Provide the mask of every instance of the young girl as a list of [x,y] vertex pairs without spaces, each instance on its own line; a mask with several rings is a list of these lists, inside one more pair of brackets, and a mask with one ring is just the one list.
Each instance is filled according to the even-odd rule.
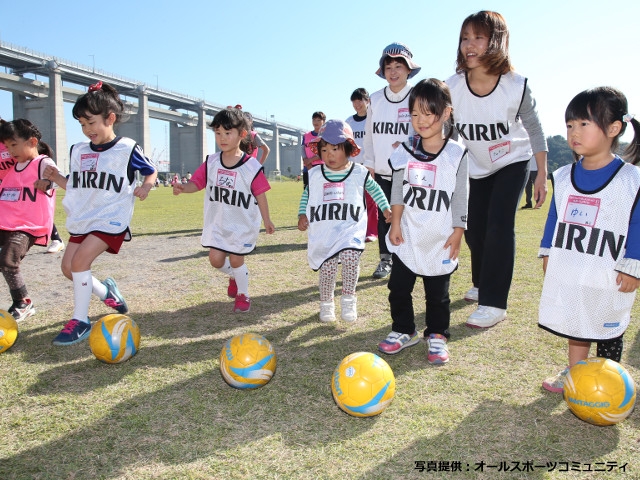
[[457,267],[462,236],[466,226],[468,169],[466,149],[463,145],[450,139],[453,132],[452,99],[445,83],[435,79],[427,79],[419,82],[412,90],[409,101],[412,125],[417,134],[394,151],[390,159],[393,175],[391,196],[392,220],[388,237],[390,250],[393,254],[393,264],[388,286],[393,330],[379,345],[379,350],[388,354],[394,354],[417,343],[419,339],[415,326],[412,293],[417,277],[422,277],[426,302],[426,328],[424,335],[428,342],[428,363],[443,364],[449,361],[447,342],[449,338],[450,310],[449,286],[451,274]]
[[246,312],[250,310],[249,283],[249,273],[243,258],[255,249],[262,219],[267,234],[271,234],[276,230],[270,219],[266,193],[270,188],[261,165],[256,159],[244,153],[241,145],[247,141],[248,126],[241,110],[237,108],[228,108],[217,113],[210,124],[215,133],[216,142],[221,152],[206,156],[206,160],[193,174],[191,180],[184,184],[173,185],[173,194],[193,193],[206,187],[204,210],[204,226],[202,236],[202,245],[209,249],[209,259],[212,266],[229,276],[228,297],[235,298],[234,313]]
[[512,279],[515,260],[515,213],[528,176],[528,162],[534,153],[538,170],[534,193],[537,208],[546,198],[547,152],[546,141],[526,78],[514,72],[508,52],[509,32],[504,18],[496,12],[482,11],[465,18],[460,33],[457,61],[457,73],[446,81],[451,91],[457,127],[462,142],[469,150],[469,175],[470,179],[468,227],[464,236],[470,249],[473,287],[464,295],[466,301],[478,301],[478,308],[467,320],[467,326],[481,328],[491,327],[506,318],[507,301]]
[[[55,193],[49,180],[43,180],[43,171],[50,166],[55,168],[48,145],[41,141],[41,133],[29,120],[19,119],[10,122],[0,121],[0,144],[7,147],[8,157],[13,162],[6,170],[0,188],[0,257],[0,268],[9,287],[12,303],[8,310],[18,322],[36,313],[19,268],[21,261],[34,244],[46,246],[52,229],[55,206]],[[39,154],[39,147],[45,153]]]
[[[270,152],[270,148],[268,146],[260,136],[253,128],[253,118],[251,114],[245,111],[243,114],[247,123],[249,134],[249,140],[246,153],[255,158],[256,158],[263,166]],[[258,159],[259,152],[262,152],[260,158]],[[241,109],[241,105],[235,107]]]
[[640,169],[622,160],[616,153],[619,141],[629,122],[634,130],[634,137],[625,153],[625,159],[634,164],[640,163],[640,123],[629,115],[625,96],[615,88],[601,87],[581,92],[571,101],[565,112],[568,145],[580,159],[576,163],[562,167],[553,173],[554,190],[540,250],[545,275],[539,313],[539,327],[569,340],[569,365],[557,375],[543,381],[543,388],[553,392],[562,392],[565,378],[569,368],[588,357],[591,342],[597,342],[597,356],[620,361],[623,347],[623,335],[629,323],[636,290],[640,284],[640,213],[637,208],[640,191]]
[[[88,337],[91,328],[88,311],[92,293],[118,312],[127,313],[128,307],[115,282],[111,277],[101,282],[92,276],[91,267],[98,256],[105,252],[117,254],[123,242],[132,239],[129,227],[134,208],[135,196],[144,201],[153,186],[157,175],[156,169],[134,140],[116,135],[113,127],[122,119],[124,106],[116,90],[109,85],[99,82],[89,87],[87,93],[78,98],[72,110],[73,115],[81,124],[83,132],[89,141],[72,146],[70,154],[70,173],[68,178],[63,177],[55,167],[47,167],[44,176],[66,190],[63,205],[67,214],[67,228],[70,238],[62,260],[61,268],[64,276],[73,281],[75,306],[72,318],[53,341],[53,345],[70,345],[78,343]],[[145,176],[143,184],[137,188],[135,175],[136,170]]]
[[[390,200],[392,174],[388,161],[395,148],[413,134],[410,128],[411,122],[408,106],[408,98],[413,85],[407,81],[417,75],[421,68],[413,59],[413,54],[407,46],[401,43],[392,43],[384,48],[379,61],[379,67],[375,74],[387,81],[387,86],[371,95],[365,127],[363,164],[371,173],[384,192],[386,199]],[[388,277],[392,268],[391,254],[385,239],[390,226],[383,216],[379,214],[377,228],[380,261],[373,274],[373,278],[382,279]]]
[[324,322],[335,321],[334,293],[336,282],[338,263],[342,263],[341,319],[351,323],[357,319],[357,307],[356,290],[359,274],[359,263],[361,254],[364,249],[367,221],[366,205],[364,195],[368,191],[388,219],[391,213],[388,202],[378,184],[373,180],[365,167],[349,160],[361,151],[355,142],[351,128],[342,120],[330,120],[320,129],[317,139],[309,144],[310,148],[325,164],[309,170],[309,185],[304,191],[300,202],[298,226],[299,231],[308,231],[308,261],[313,270],[320,270],[320,320]]

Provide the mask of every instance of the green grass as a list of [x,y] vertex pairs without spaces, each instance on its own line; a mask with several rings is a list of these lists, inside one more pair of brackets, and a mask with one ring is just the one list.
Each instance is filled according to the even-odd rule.
[[[425,343],[393,356],[385,356],[396,376],[396,396],[391,406],[378,417],[365,419],[348,417],[333,402],[330,389],[331,373],[343,357],[355,351],[373,351],[390,329],[386,284],[370,277],[377,264],[377,244],[369,244],[363,256],[358,291],[359,320],[354,324],[321,324],[318,319],[318,277],[306,263],[306,235],[296,230],[300,182],[275,183],[268,197],[276,234],[260,236],[258,250],[246,259],[251,276],[252,311],[245,315],[233,315],[226,293],[226,279],[211,268],[198,239],[202,223],[202,193],[172,197],[170,188],[159,187],[146,201],[137,203],[133,225],[134,239],[118,256],[104,255],[94,264],[96,276],[114,275],[126,296],[143,335],[139,354],[122,365],[104,365],[93,358],[86,343],[66,348],[53,347],[50,342],[73,309],[71,284],[59,273],[60,256],[45,255],[34,248],[22,263],[25,277],[39,313],[23,323],[17,344],[0,358],[3,374],[0,378],[0,479],[264,479],[545,478],[640,478],[640,416],[636,413],[616,427],[594,427],[570,414],[560,395],[547,393],[540,388],[541,381],[567,364],[566,342],[537,328],[537,310],[542,282],[541,264],[536,255],[547,209],[518,211],[517,226],[517,262],[506,321],[487,331],[466,328],[464,322],[474,307],[459,299],[470,285],[468,250],[463,246],[460,268],[452,277],[451,362],[442,368],[427,365]],[[277,373],[268,385],[254,391],[238,391],[226,385],[218,372],[218,358],[225,339],[247,330],[263,334],[274,344],[278,355]],[[623,363],[634,378],[640,378],[640,344],[637,306],[625,338]],[[626,473],[560,472],[562,462],[580,462],[581,468],[601,462],[628,463]],[[531,460],[535,465],[558,464],[554,473],[540,466],[529,472],[485,468],[484,474],[473,471],[478,462],[513,467]],[[418,325],[424,325],[424,298],[418,283],[414,300]],[[94,299],[89,313],[94,321],[108,311]],[[415,461],[431,462],[440,472],[415,471]],[[64,226],[64,212],[59,208],[56,224]],[[10,301],[6,289],[0,296],[1,305]],[[462,471],[445,471],[459,461]]]

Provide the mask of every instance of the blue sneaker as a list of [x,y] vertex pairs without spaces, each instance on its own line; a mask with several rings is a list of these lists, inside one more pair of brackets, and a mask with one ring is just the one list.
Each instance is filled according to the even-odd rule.
[[89,336],[92,324],[74,319],[71,319],[63,328],[62,330],[53,341],[53,345],[60,346],[65,346],[79,343],[84,340]]
[[107,289],[107,296],[104,300],[105,305],[116,310],[119,314],[125,314],[129,312],[128,307],[126,302],[124,298],[121,294],[118,289],[115,281],[113,278],[109,277],[102,282]]

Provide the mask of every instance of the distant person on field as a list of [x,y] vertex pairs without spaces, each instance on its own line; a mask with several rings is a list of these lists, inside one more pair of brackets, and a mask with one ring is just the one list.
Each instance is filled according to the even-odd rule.
[[[640,162],[640,123],[629,114],[627,99],[620,91],[610,87],[600,87],[582,92],[572,99],[565,112],[568,145],[580,159],[575,163],[561,167],[553,173],[553,194],[539,254],[543,258],[544,281],[539,310],[539,327],[568,340],[568,366],[558,374],[545,380],[542,385],[547,391],[562,392],[568,369],[588,357],[591,343],[597,342],[596,356],[620,362],[623,348],[623,336],[629,324],[636,291],[640,283],[640,213],[637,208],[640,197],[640,170],[637,166]],[[634,138],[625,151],[625,161],[615,153],[628,124],[634,129]]]
[[509,53],[509,31],[504,17],[497,12],[481,11],[467,17],[463,22],[459,36],[456,74],[446,80],[451,92],[456,122],[461,141],[469,149],[469,216],[465,239],[471,253],[472,287],[465,293],[464,300],[478,303],[478,307],[467,319],[466,325],[475,328],[489,328],[506,319],[507,304],[515,263],[515,216],[528,174],[529,159],[535,155],[539,173],[534,188],[535,206],[541,206],[547,196],[547,144],[527,79],[513,70]]
[[[356,114],[347,118],[346,122],[351,128],[354,134],[354,139],[360,149],[360,153],[352,160],[362,165],[364,159],[363,150],[364,146],[365,128],[368,107],[370,100],[367,90],[363,88],[358,88],[351,94],[351,101]],[[378,237],[378,209],[375,202],[368,192],[365,192],[368,220],[365,241],[370,242],[376,241]]]
[[[246,153],[255,158],[256,158],[263,166],[271,150],[261,137],[253,128],[253,117],[249,112],[243,111],[243,114],[247,122],[249,130],[249,140],[246,144]],[[240,104],[235,107],[241,109]],[[257,157],[261,152],[260,158]]]
[[[365,126],[364,149],[364,163],[382,189],[387,199],[390,200],[392,172],[388,162],[392,152],[399,145],[413,135],[408,105],[408,101],[412,86],[408,81],[420,71],[421,67],[413,61],[413,54],[406,45],[396,42],[385,47],[379,61],[379,67],[375,74],[387,81],[388,85],[372,94]],[[390,226],[379,213],[377,229],[378,233],[380,261],[373,275],[375,279],[387,278],[391,271],[392,259],[385,238]]]
[[266,193],[270,188],[262,166],[258,161],[243,151],[243,143],[248,141],[249,128],[241,110],[236,108],[228,108],[217,113],[209,126],[214,130],[219,152],[207,156],[205,161],[194,173],[191,180],[185,185],[174,185],[172,194],[193,193],[206,188],[202,242],[203,247],[209,248],[209,260],[212,266],[229,276],[228,296],[235,299],[234,313],[249,312],[251,304],[249,293],[249,274],[244,257],[255,250],[262,220],[267,234],[271,234],[276,230],[270,218]]
[[[156,180],[157,170],[134,140],[116,135],[113,126],[122,120],[124,106],[117,91],[112,86],[99,82],[90,86],[87,93],[79,97],[72,110],[73,115],[79,122],[89,141],[72,145],[70,157],[70,174],[68,178],[63,177],[56,167],[47,167],[44,176],[66,190],[63,205],[67,214],[67,228],[70,238],[63,257],[61,266],[63,274],[73,282],[74,296],[74,311],[71,319],[53,341],[54,345],[64,346],[79,343],[88,337],[91,327],[88,313],[91,296],[95,295],[109,307],[122,314],[128,313],[128,307],[113,278],[108,278],[101,282],[92,275],[91,267],[94,261],[105,252],[117,254],[123,242],[131,239],[130,225],[136,196],[141,200],[146,199]],[[135,174],[138,170],[145,177],[142,186],[136,186]]]
[[325,163],[309,171],[309,184],[303,193],[299,208],[298,230],[308,231],[308,261],[313,270],[320,270],[319,286],[320,290],[320,320],[324,322],[336,321],[334,295],[338,265],[342,265],[341,319],[350,323],[357,319],[357,307],[356,288],[359,276],[359,262],[364,247],[367,219],[364,200],[364,192],[369,192],[384,213],[386,219],[391,215],[389,205],[381,189],[362,165],[351,161],[360,151],[354,139],[352,129],[342,120],[329,120],[321,129],[316,139],[310,143],[309,148]]
[[0,142],[2,153],[7,152],[3,157],[3,162],[13,162],[4,174],[0,191],[0,269],[9,288],[12,304],[7,311],[19,322],[36,313],[20,270],[21,261],[33,245],[46,246],[52,229],[55,209],[55,193],[52,182],[43,179],[44,170],[48,167],[55,168],[55,162],[50,158],[51,150],[41,139],[41,133],[32,123],[24,119],[18,119],[8,122],[0,119]]
[[[450,301],[449,290],[451,274],[457,269],[461,243],[467,220],[468,180],[467,149],[450,137],[455,129],[450,91],[444,82],[432,78],[418,82],[412,90],[409,99],[412,126],[416,134],[393,152],[389,161],[393,172],[391,199],[392,216],[387,245],[393,256],[393,264],[388,286],[393,331],[377,346],[382,353],[394,354],[420,341],[415,322],[412,294],[417,277],[422,277],[426,304],[424,337],[428,344],[427,360],[431,364],[443,364],[449,361],[448,341],[450,337]],[[442,207],[431,207],[431,198]]]
[[308,173],[311,168],[322,164],[322,161],[318,155],[313,152],[309,146],[311,142],[317,138],[320,129],[327,119],[324,113],[320,111],[316,111],[312,115],[313,130],[306,133],[303,137],[302,151],[303,169],[302,175],[303,179],[303,188],[307,188],[309,176]]
[[[534,207],[532,200],[533,187],[535,183],[537,176],[537,162],[535,157],[531,157],[529,164],[529,170],[528,179],[525,186],[525,204],[520,208],[525,209],[530,209]],[[536,205],[535,207],[536,209],[541,208]]]

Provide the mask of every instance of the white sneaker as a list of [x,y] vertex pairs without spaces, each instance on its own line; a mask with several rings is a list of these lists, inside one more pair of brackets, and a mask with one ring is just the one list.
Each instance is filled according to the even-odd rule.
[[319,317],[320,321],[325,322],[332,322],[336,320],[335,313],[335,305],[333,301],[329,301],[327,302],[320,302],[320,310]]
[[477,287],[472,287],[465,293],[464,297],[463,297],[465,301],[472,303],[472,302],[476,302],[478,301],[479,291]]
[[357,299],[355,295],[342,295],[340,300],[341,306],[341,318],[346,322],[353,322],[357,320]]
[[494,307],[479,305],[475,312],[472,313],[468,318],[466,325],[473,328],[490,328],[506,318],[506,310]]
[[46,251],[48,253],[57,253],[63,250],[65,246],[64,247],[64,243],[60,240],[53,240],[49,246]]

